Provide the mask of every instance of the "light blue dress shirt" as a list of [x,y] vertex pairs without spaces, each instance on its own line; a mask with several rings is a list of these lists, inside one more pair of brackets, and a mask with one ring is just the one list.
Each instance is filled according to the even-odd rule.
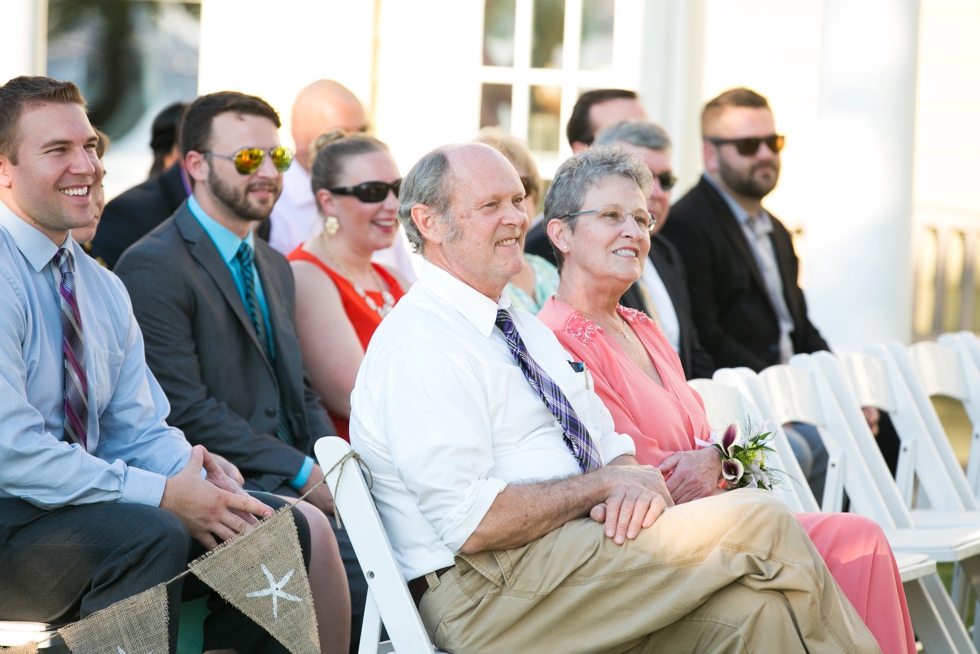
[[188,197],[188,208],[211,239],[231,273],[243,303],[247,307],[245,296],[245,285],[244,276],[241,265],[237,257],[237,253],[242,243],[247,243],[251,249],[253,261],[252,270],[257,299],[264,317],[269,343],[269,351],[274,358],[274,339],[268,306],[255,261],[254,235],[252,229],[243,240],[205,213],[193,194]]
[[188,465],[191,447],[180,431],[165,424],[170,408],[165,395],[145,363],[142,336],[132,312],[129,295],[119,279],[92,260],[70,236],[63,245],[71,250],[75,266],[75,282],[85,346],[88,399],[87,453],[80,445],[66,442],[64,434],[62,329],[59,294],[60,274],[52,261],[59,248],[46,236],[0,204],[0,497],[18,497],[43,508],[103,502],[124,502],[159,506],[167,479]]
[[[257,298],[264,317],[269,343],[269,351],[274,358],[274,336],[267,303],[255,262],[254,234],[252,230],[242,239],[209,216],[203,209],[193,194],[188,197],[188,208],[211,239],[232,275],[243,303],[246,304],[244,276],[237,254],[242,242],[248,243],[253,253],[253,276]],[[306,483],[315,463],[311,457],[306,457],[298,474],[289,484],[297,490]]]
[[770,234],[773,230],[771,215],[762,207],[756,216],[751,216],[739,203],[729,196],[721,186],[706,172],[703,177],[722,195],[738,222],[752,252],[764,281],[769,296],[776,313],[780,329],[780,363],[787,363],[793,354],[791,334],[795,328],[795,323],[789,311],[785,298],[783,284]]

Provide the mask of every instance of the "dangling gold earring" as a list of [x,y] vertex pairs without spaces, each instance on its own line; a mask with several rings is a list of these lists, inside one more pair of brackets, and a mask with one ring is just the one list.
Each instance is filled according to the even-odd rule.
[[332,237],[338,232],[340,227],[339,223],[339,219],[335,216],[331,215],[326,218],[324,224],[324,230],[328,237]]

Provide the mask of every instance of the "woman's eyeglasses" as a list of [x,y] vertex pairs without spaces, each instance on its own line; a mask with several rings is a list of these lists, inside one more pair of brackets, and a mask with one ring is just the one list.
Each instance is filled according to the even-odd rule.
[[734,139],[706,138],[705,140],[716,145],[733,144],[739,154],[746,157],[755,155],[762,143],[765,143],[772,153],[778,153],[782,150],[785,144],[785,136],[781,135],[772,135],[765,137],[751,137]]
[[653,216],[646,212],[628,212],[622,213],[616,210],[595,209],[570,213],[563,217],[570,218],[590,214],[596,214],[597,219],[608,224],[617,226],[625,224],[626,220],[630,219],[634,220],[639,228],[647,232],[652,232],[656,225],[656,220]]
[[332,193],[340,195],[353,195],[359,200],[366,203],[378,203],[384,201],[387,197],[389,190],[394,193],[395,197],[398,197],[402,180],[399,179],[391,183],[376,181],[365,182],[354,186],[340,187],[327,189]]
[[[252,175],[261,167],[267,152],[259,148],[246,148],[238,151],[233,155],[223,155],[206,151],[205,156],[215,157],[233,161],[237,172],[243,175]],[[289,148],[281,146],[267,150],[275,167],[280,172],[284,172],[290,167],[295,153]]]

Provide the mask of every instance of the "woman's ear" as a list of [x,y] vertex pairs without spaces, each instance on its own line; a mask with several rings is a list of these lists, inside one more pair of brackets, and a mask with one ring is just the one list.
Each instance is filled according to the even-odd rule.
[[328,189],[319,189],[316,194],[316,198],[319,209],[324,216],[336,215],[336,208],[333,194]]
[[550,241],[556,249],[562,252],[568,252],[569,247],[568,238],[572,231],[570,226],[562,220],[558,219],[553,219],[546,225],[546,231]]

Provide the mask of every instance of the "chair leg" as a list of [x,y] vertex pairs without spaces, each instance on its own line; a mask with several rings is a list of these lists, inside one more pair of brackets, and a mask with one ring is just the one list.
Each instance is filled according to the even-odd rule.
[[976,650],[950,598],[937,574],[933,574],[926,577],[908,582],[904,586],[914,630],[923,643],[926,652],[930,654],[975,653]]
[[378,654],[382,625],[379,609],[375,600],[371,589],[369,588],[366,598],[358,654]]
[[970,586],[961,563],[955,563],[952,584],[950,595],[957,610],[964,622],[966,621],[968,608]]

